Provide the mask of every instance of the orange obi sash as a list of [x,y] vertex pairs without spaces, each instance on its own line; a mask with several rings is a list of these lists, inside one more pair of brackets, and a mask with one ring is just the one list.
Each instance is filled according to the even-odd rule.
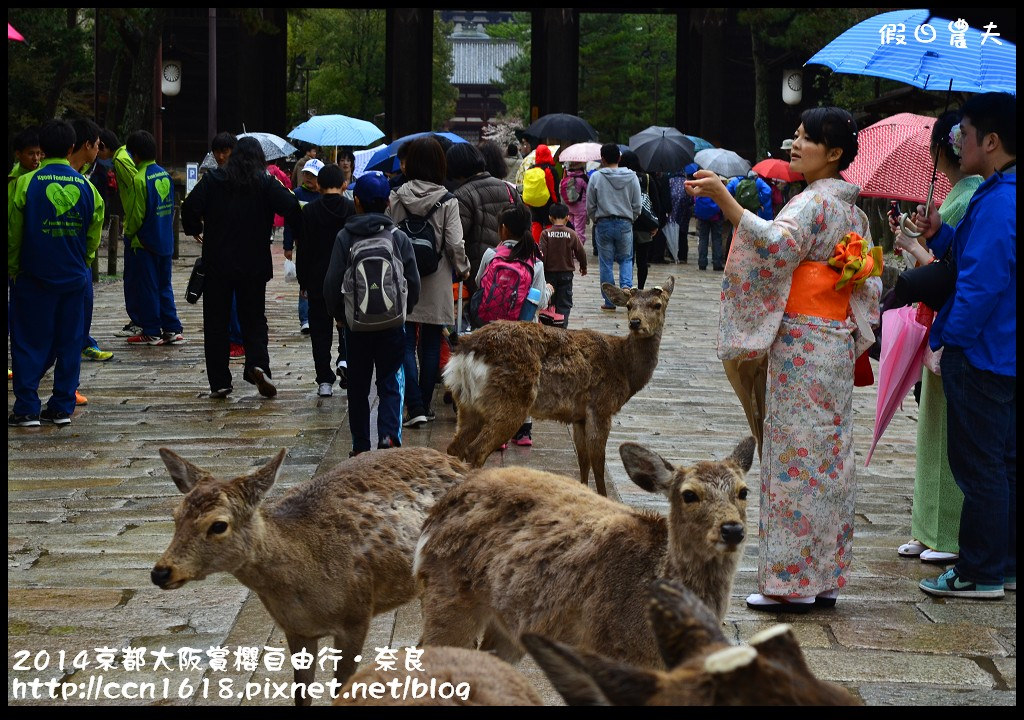
[[868,249],[868,242],[852,231],[836,246],[833,256],[826,262],[803,261],[794,272],[791,289],[785,310],[789,313],[805,315],[840,321],[848,318],[850,297],[855,286],[863,283],[867,278],[880,275],[882,271],[882,249],[878,247]]

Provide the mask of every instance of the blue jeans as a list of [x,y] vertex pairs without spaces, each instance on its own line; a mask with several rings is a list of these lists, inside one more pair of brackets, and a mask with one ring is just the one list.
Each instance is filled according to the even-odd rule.
[[712,261],[714,268],[724,268],[722,241],[722,221],[712,221],[698,220],[698,265],[701,270],[707,268],[709,236],[711,244],[712,256]]
[[1016,576],[1016,378],[978,369],[971,365],[962,349],[946,346],[941,357],[941,376],[947,403],[948,458],[955,481],[964,494],[959,533],[960,554],[955,570],[966,580],[982,584],[1002,585],[1005,576]]
[[[633,230],[631,221],[620,218],[601,218],[594,224],[594,240],[598,249],[600,277],[601,283],[614,283],[614,263],[619,263],[619,288],[632,288],[633,260]],[[602,296],[606,305],[613,305],[602,291]]]
[[[407,322],[405,326],[405,356],[404,360],[405,378],[405,405],[410,411],[429,410],[435,385],[437,381],[440,359],[441,326],[428,324]],[[419,371],[417,371],[417,344],[418,346]],[[417,328],[419,328],[419,337],[417,342]]]
[[353,451],[360,452],[370,450],[370,414],[369,397],[370,385],[375,369],[378,398],[377,423],[378,441],[389,436],[401,443],[402,383],[402,366],[404,350],[404,327],[376,332],[352,332],[346,329],[345,336],[348,353],[348,383],[347,392],[349,421]]
[[309,323],[309,305],[308,296],[301,290],[298,300],[298,314],[300,322],[300,325]]
[[241,326],[238,316],[237,307],[237,300],[233,294],[231,305],[228,333],[230,343],[239,345],[243,345],[243,340]]

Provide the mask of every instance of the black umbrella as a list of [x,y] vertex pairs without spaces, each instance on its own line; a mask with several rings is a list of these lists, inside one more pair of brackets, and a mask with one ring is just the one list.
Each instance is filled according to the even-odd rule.
[[592,126],[581,118],[575,115],[560,113],[554,113],[541,117],[533,123],[525,130],[526,134],[543,139],[552,138],[570,143],[579,142],[598,141],[598,135]]
[[695,144],[679,131],[672,127],[651,126],[630,138],[630,148],[635,152],[647,172],[669,172],[681,170],[694,161],[695,151]]

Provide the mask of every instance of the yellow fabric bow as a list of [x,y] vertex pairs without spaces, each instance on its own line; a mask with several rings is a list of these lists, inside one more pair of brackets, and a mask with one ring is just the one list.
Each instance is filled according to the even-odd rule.
[[881,275],[883,266],[882,247],[869,247],[868,241],[854,231],[846,234],[836,247],[832,258],[828,259],[828,264],[841,273],[839,280],[835,283],[835,289],[840,290],[849,282],[858,285],[862,284],[867,278]]

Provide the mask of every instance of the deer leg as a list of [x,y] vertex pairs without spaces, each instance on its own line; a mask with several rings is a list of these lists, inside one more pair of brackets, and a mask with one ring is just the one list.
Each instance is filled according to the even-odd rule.
[[594,473],[595,481],[595,488],[600,495],[607,496],[605,485],[605,449],[611,425],[611,417],[606,419],[596,416],[593,412],[588,412],[587,421],[587,444],[590,463]]
[[341,652],[342,658],[337,664],[335,670],[335,677],[339,685],[344,685],[357,669],[357,663],[355,657],[361,653],[369,627],[371,618],[369,614],[353,622],[348,623],[345,629],[334,635],[334,648]]
[[493,652],[501,659],[511,664],[517,663],[524,656],[524,651],[513,639],[498,619],[492,618],[485,629],[479,649],[485,652]]
[[478,436],[484,423],[482,415],[467,405],[460,405],[457,412],[457,425],[455,434],[447,449],[448,454],[468,461],[467,448]]
[[[294,668],[294,681],[304,688],[314,681],[315,675],[315,661],[318,650],[318,639],[314,637],[308,637],[292,634],[286,632],[286,637],[291,655],[304,651],[312,655],[313,660],[308,668],[300,669]],[[296,692],[294,702],[296,706],[309,706],[313,702],[303,689],[302,693]]]
[[429,592],[429,586],[422,599],[423,615],[423,634],[419,645],[451,646],[473,649],[484,624],[483,620],[484,612],[474,597],[461,594],[450,595],[446,587],[436,587],[434,592]]
[[590,469],[590,461],[586,433],[586,420],[572,423],[573,437],[580,473],[580,479],[583,484],[588,484]]
[[466,449],[467,461],[472,467],[482,467],[489,455],[512,437],[525,421],[528,415],[526,411],[514,412],[507,413],[497,413],[483,423],[479,433]]

